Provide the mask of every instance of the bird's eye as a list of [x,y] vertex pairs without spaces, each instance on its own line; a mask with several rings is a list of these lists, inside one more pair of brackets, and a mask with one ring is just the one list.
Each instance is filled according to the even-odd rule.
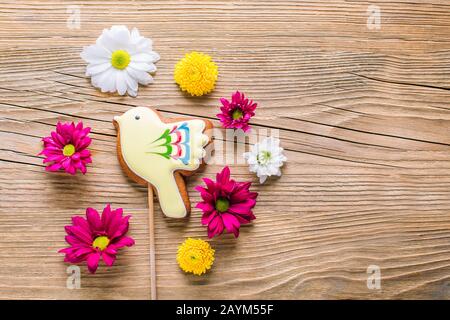
[[137,114],[135,117],[136,120],[139,120],[140,118],[139,114],[138,116]]

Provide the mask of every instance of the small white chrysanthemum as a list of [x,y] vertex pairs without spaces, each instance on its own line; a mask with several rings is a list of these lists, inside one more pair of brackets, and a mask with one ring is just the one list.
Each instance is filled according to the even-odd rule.
[[86,76],[91,76],[91,82],[94,87],[100,88],[102,92],[118,92],[121,96],[127,92],[131,96],[136,97],[138,89],[138,83],[145,85],[153,82],[153,78],[147,72],[156,72],[156,66],[153,64],[160,59],[159,55],[152,50],[152,41],[140,35],[138,30],[135,28],[130,32],[126,26],[113,26],[109,29],[104,29],[100,37],[96,40],[96,44],[84,48],[81,56],[85,61],[89,63],[86,70]]
[[287,159],[283,154],[283,148],[279,147],[280,140],[272,137],[268,137],[262,141],[250,147],[250,151],[243,154],[244,157],[249,165],[249,170],[256,173],[260,180],[261,184],[265,182],[268,177],[274,175],[281,176],[281,172],[280,168]]

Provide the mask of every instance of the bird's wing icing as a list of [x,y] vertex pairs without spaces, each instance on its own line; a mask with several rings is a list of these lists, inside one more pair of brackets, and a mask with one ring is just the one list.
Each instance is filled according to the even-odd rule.
[[191,171],[195,169],[193,165],[198,164],[204,153],[203,147],[205,146],[209,139],[202,133],[204,129],[204,122],[200,120],[189,120],[187,121],[172,123],[168,123],[167,126],[168,126],[160,136],[150,143],[148,152],[161,156],[167,159],[170,159],[182,166],[176,169],[190,169],[188,167],[192,167]]

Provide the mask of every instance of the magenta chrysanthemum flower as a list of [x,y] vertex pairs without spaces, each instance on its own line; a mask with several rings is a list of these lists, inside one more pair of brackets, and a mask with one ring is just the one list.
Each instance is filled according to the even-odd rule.
[[241,224],[247,224],[256,218],[251,210],[255,206],[258,193],[249,191],[249,187],[251,186],[251,182],[237,182],[230,178],[230,170],[227,165],[221,172],[217,174],[215,182],[207,178],[203,178],[207,188],[198,185],[195,189],[200,192],[203,201],[195,206],[203,211],[202,220],[202,224],[208,226],[208,237],[211,238],[222,233],[224,229],[238,237]]
[[65,238],[70,247],[62,249],[58,252],[65,253],[65,262],[76,263],[87,261],[88,270],[93,274],[97,270],[100,259],[104,261],[107,266],[112,266],[115,261],[118,249],[127,246],[129,247],[134,245],[134,240],[130,237],[126,236],[129,226],[130,215],[123,217],[123,209],[119,208],[112,211],[110,205],[106,205],[101,216],[94,208],[86,208],[86,219],[79,216],[72,216],[72,224],[65,227],[67,234]]
[[221,98],[220,101],[223,106],[219,109],[223,112],[217,115],[221,122],[224,128],[228,128],[241,129],[246,133],[250,128],[248,122],[252,116],[256,115],[254,112],[257,106],[257,103],[255,103],[251,100],[247,99],[243,93],[236,91],[232,96],[231,102],[224,98]]
[[91,153],[87,148],[91,142],[91,138],[88,136],[91,129],[90,127],[83,128],[82,122],[79,122],[76,126],[73,122],[63,124],[59,122],[56,127],[56,131],[52,131],[50,136],[43,138],[44,148],[38,155],[44,154],[47,157],[42,161],[48,164],[46,168],[47,171],[57,171],[62,169],[66,172],[75,175],[78,168],[84,175],[86,172],[86,164],[91,163]]

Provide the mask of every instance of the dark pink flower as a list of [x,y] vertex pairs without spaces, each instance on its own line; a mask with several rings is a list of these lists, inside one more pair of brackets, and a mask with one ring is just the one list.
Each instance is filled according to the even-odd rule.
[[248,123],[251,117],[255,115],[254,111],[258,105],[252,101],[247,99],[243,93],[236,91],[232,96],[231,102],[224,98],[221,98],[220,101],[223,106],[219,109],[223,112],[217,115],[221,122],[224,128],[242,129],[245,133],[246,132],[251,129]]
[[58,252],[65,253],[65,262],[76,263],[87,261],[88,270],[93,274],[97,270],[100,259],[104,261],[107,266],[112,266],[116,258],[117,250],[125,246],[129,247],[134,245],[134,240],[130,237],[126,236],[129,226],[130,215],[123,217],[123,209],[119,208],[112,211],[110,205],[106,205],[101,216],[94,208],[86,208],[86,219],[79,216],[72,216],[72,224],[65,227],[67,234],[65,238],[70,247],[62,249]]
[[42,161],[48,164],[46,168],[47,171],[55,171],[62,170],[75,176],[78,168],[84,175],[86,172],[86,164],[91,163],[91,153],[87,148],[91,142],[91,138],[88,136],[91,129],[90,127],[83,128],[82,122],[80,122],[75,126],[74,122],[62,124],[59,121],[56,127],[56,131],[52,131],[50,136],[43,138],[44,148],[38,155],[44,154],[47,157]]
[[247,224],[256,218],[251,210],[255,206],[258,193],[249,191],[249,187],[251,186],[251,182],[237,182],[230,178],[230,170],[227,165],[221,172],[217,174],[215,182],[207,178],[203,178],[207,188],[198,185],[195,189],[200,192],[203,201],[199,203],[195,206],[203,211],[202,220],[202,224],[208,226],[208,237],[210,238],[223,233],[224,229],[238,237],[241,224]]

